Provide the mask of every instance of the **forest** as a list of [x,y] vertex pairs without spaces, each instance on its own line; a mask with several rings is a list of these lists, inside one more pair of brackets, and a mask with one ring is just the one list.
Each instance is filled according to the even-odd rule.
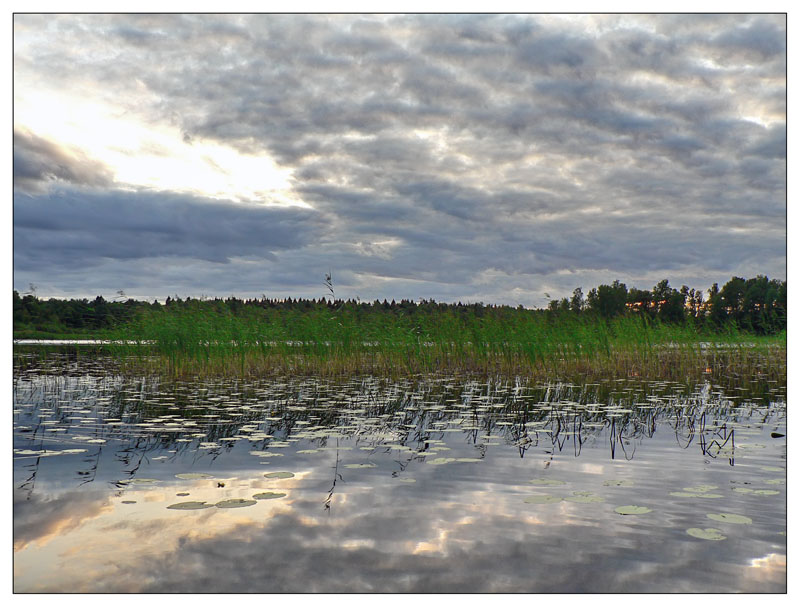
[[95,299],[40,299],[33,292],[21,295],[15,290],[13,296],[13,338],[80,337],[102,337],[153,316],[180,314],[185,312],[259,320],[279,317],[284,312],[293,318],[302,317],[304,313],[319,313],[325,311],[341,311],[357,322],[360,318],[372,322],[382,317],[401,317],[413,326],[415,319],[435,322],[437,315],[467,319],[491,318],[495,320],[523,315],[539,315],[555,321],[559,318],[581,316],[585,321],[595,316],[598,320],[638,315],[667,324],[689,324],[702,331],[734,329],[757,335],[773,335],[786,329],[787,305],[787,282],[760,276],[748,279],[734,276],[720,288],[716,283],[706,292],[682,286],[679,290],[671,287],[665,278],[650,290],[630,289],[618,280],[593,288],[585,295],[579,286],[569,298],[553,299],[545,310],[477,303],[443,303],[432,300],[373,301],[345,300],[330,297],[315,299],[269,298],[264,295],[261,299],[168,297],[163,303],[139,301],[121,296],[109,301],[98,295]]

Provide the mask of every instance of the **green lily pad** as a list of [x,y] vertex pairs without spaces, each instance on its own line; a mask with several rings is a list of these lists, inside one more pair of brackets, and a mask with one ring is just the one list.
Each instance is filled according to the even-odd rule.
[[595,495],[572,495],[574,496],[565,497],[563,500],[576,503],[598,503],[605,502],[605,498]]
[[398,481],[400,482],[409,483],[413,483],[417,482],[416,479],[412,478],[399,478]]
[[251,506],[257,503],[255,499],[233,498],[231,499],[224,500],[216,503],[215,506],[219,508],[237,508]]
[[260,500],[275,499],[285,497],[287,493],[271,492],[264,492],[253,495],[253,499]]
[[628,505],[626,506],[620,506],[614,509],[616,513],[623,515],[632,515],[645,514],[653,511],[649,508],[641,506]]
[[555,479],[543,478],[537,478],[528,482],[531,484],[539,486],[557,486],[566,485],[565,481]]
[[536,495],[525,498],[524,502],[527,503],[537,504],[552,503],[561,502],[563,498],[555,496],[547,495]]
[[699,486],[687,487],[683,488],[683,491],[701,494],[710,492],[714,489],[716,489],[719,487],[715,485],[697,485]]
[[771,485],[783,485],[786,483],[785,479],[770,479],[763,482],[766,484]]
[[209,479],[214,477],[209,474],[203,473],[182,473],[174,475],[178,478],[184,480]]
[[707,517],[719,522],[725,522],[739,524],[751,524],[753,520],[748,517],[742,515],[727,513],[708,513]]
[[671,492],[670,495],[679,497],[700,498],[711,499],[724,497],[721,494],[709,493],[679,492]]
[[605,486],[614,486],[629,487],[634,486],[633,481],[627,480],[607,480],[602,484]]
[[733,488],[733,491],[744,494],[754,493],[754,489],[746,487],[735,487],[737,488]]
[[176,496],[185,497],[191,495],[187,492],[179,492],[181,493],[176,493]]
[[715,528],[708,528],[704,529],[698,528],[690,528],[685,531],[692,536],[701,539],[717,541],[726,539],[726,536],[722,535],[721,531]]
[[133,504],[138,503],[134,500],[122,500],[121,503],[124,504]]
[[780,492],[776,490],[764,489],[758,489],[753,491],[753,494],[758,495],[776,495],[780,493]]
[[283,479],[292,478],[295,476],[294,473],[286,471],[281,471],[277,472],[273,472],[264,474],[265,477],[268,478]]
[[761,470],[771,472],[779,472],[783,471],[783,468],[778,467],[774,466],[763,466],[762,465]]
[[356,464],[347,464],[343,466],[346,468],[354,469],[361,468],[373,468],[377,466],[376,464],[372,463],[360,463]]
[[188,501],[174,504],[167,506],[168,509],[181,510],[195,510],[211,508],[214,506],[203,501]]
[[425,462],[432,465],[441,465],[453,462],[455,461],[455,458],[451,458],[439,457],[441,458],[436,458],[429,460]]
[[135,484],[150,484],[160,482],[158,479],[144,478],[135,478],[131,480],[130,479],[130,483]]

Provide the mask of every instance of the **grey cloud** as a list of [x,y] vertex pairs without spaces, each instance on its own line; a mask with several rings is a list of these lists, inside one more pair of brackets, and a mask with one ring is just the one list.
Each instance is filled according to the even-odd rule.
[[51,141],[24,130],[14,129],[13,165],[15,189],[31,192],[43,191],[54,182],[63,182],[77,185],[100,186],[109,186],[113,181],[112,172],[99,161],[88,157],[79,151],[66,149]]
[[21,269],[39,268],[43,264],[93,265],[104,259],[138,259],[175,256],[188,257],[218,263],[226,263],[233,257],[251,256],[260,259],[274,259],[274,251],[303,247],[315,237],[322,224],[318,214],[304,209],[247,204],[233,204],[159,192],[116,192],[107,194],[63,189],[46,196],[16,195],[14,201],[15,261]]
[[[597,31],[536,16],[493,15],[311,16],[275,15],[160,15],[135,18],[120,16],[16,17],[14,22],[36,29],[55,22],[63,45],[81,37],[86,52],[72,65],[45,46],[30,45],[21,65],[68,84],[73,77],[103,84],[103,93],[152,120],[169,120],[190,137],[212,139],[250,153],[267,153],[292,170],[294,192],[318,211],[278,232],[264,228],[280,269],[258,275],[300,290],[287,275],[333,265],[355,290],[370,275],[429,280],[418,289],[456,298],[476,293],[475,275],[494,270],[506,273],[510,283],[557,282],[567,295],[581,281],[617,274],[654,284],[654,272],[675,282],[698,274],[698,263],[709,267],[708,282],[753,260],[762,260],[765,273],[782,275],[785,231],[785,18],[779,15],[609,15],[592,18]],[[236,263],[235,255],[260,255],[249,219],[233,220],[233,209],[217,231],[198,224],[165,244],[155,228],[143,226],[141,242],[170,256]],[[35,257],[28,249],[41,243],[27,227],[18,249],[20,267]],[[132,73],[148,88],[150,99],[127,94]],[[742,117],[748,111],[763,112],[774,122],[767,129]],[[506,284],[497,278],[495,298],[506,297]],[[137,259],[135,245],[113,258]],[[396,238],[392,249],[371,244]],[[98,51],[115,47],[114,61]],[[181,223],[174,214],[164,219],[169,226]],[[146,209],[160,218],[155,202]],[[110,242],[89,247],[107,251]],[[195,280],[214,272],[209,265]]]

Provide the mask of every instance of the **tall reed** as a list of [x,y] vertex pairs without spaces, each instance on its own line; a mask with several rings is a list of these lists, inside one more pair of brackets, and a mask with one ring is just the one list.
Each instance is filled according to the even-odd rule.
[[701,332],[692,324],[665,324],[640,316],[627,316],[608,321],[587,314],[556,316],[511,308],[455,310],[451,308],[394,313],[344,306],[340,308],[321,306],[307,310],[261,310],[232,314],[224,305],[217,308],[196,305],[172,310],[159,309],[143,314],[118,331],[117,337],[139,343],[138,354],[128,358],[132,364],[171,374],[242,375],[269,375],[281,373],[347,374],[470,373],[518,374],[537,376],[607,375],[662,378],[764,367],[775,376],[785,375],[785,333],[768,338],[749,335],[730,326],[725,332]]

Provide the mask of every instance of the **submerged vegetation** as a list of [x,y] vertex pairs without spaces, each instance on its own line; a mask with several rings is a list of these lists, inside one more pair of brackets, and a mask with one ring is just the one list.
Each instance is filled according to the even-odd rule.
[[[721,373],[749,374],[756,369],[779,378],[785,375],[786,283],[761,277],[749,280],[734,278],[720,290],[715,286],[707,303],[692,289],[674,290],[664,280],[650,292],[628,289],[617,281],[591,290],[586,301],[578,288],[571,298],[541,310],[478,304],[444,304],[431,301],[365,302],[334,300],[241,300],[236,298],[207,300],[169,298],[165,304],[141,302],[84,302],[93,311],[91,319],[104,318],[108,326],[93,335],[127,343],[110,346],[130,368],[146,372],[166,372],[176,375],[268,375],[288,373],[310,373],[330,375],[371,373],[389,375],[438,372],[590,378],[600,375],[652,378],[689,378]],[[81,303],[40,301],[15,294],[15,337],[22,337],[31,308],[41,307],[79,309]]]

